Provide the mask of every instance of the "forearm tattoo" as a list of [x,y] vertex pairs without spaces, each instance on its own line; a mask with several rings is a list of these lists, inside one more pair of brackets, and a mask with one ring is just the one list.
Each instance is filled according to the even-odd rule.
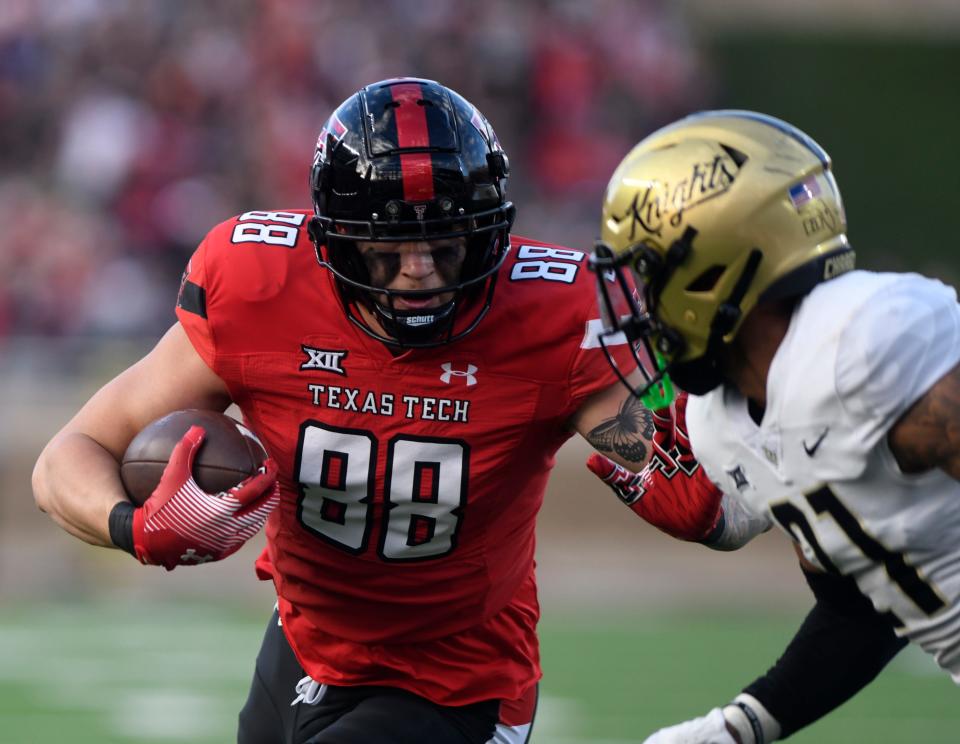
[[652,413],[631,393],[623,401],[616,416],[604,421],[587,434],[586,439],[597,451],[614,453],[626,462],[641,464],[645,461],[654,430]]

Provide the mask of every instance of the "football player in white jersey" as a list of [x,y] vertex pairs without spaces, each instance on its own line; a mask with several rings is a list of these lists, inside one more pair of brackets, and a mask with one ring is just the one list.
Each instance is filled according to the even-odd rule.
[[[830,711],[869,682],[908,640],[920,645],[960,684],[960,309],[954,289],[920,275],[854,271],[854,253],[846,238],[846,216],[827,153],[802,131],[773,117],[746,111],[707,111],[674,122],[644,139],[622,160],[607,188],[594,262],[608,337],[621,333],[657,362],[635,394],[655,409],[668,401],[670,380],[690,394],[685,414],[693,453],[723,493],[727,530],[737,538],[712,542],[730,549],[773,524],[793,538],[817,603],[776,666],[725,707],[653,734],[650,744],[762,742],[784,737]],[[625,498],[656,498],[639,480],[622,477],[618,488]]]

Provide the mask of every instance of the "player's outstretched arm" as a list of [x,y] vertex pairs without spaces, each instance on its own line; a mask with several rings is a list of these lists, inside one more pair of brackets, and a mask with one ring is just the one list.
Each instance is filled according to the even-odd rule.
[[653,412],[644,408],[634,396],[620,392],[614,409],[610,397],[592,400],[591,416],[580,419],[595,421],[599,412],[608,415],[591,427],[577,428],[597,451],[587,460],[587,467],[636,513],[659,529],[679,539],[702,542],[718,549],[735,549],[766,528],[767,524],[756,521],[736,503],[727,497],[711,482],[693,455],[685,425],[686,393],[680,393],[673,407]]
[[917,473],[937,468],[942,469],[955,479],[960,480],[960,364],[936,382],[899,420],[892,428],[888,436],[890,448],[902,470],[908,473]]
[[113,547],[108,524],[109,515],[115,504],[128,501],[119,476],[119,463],[128,444],[145,425],[170,411],[186,408],[225,410],[230,402],[228,390],[197,353],[180,325],[176,323],[146,356],[102,387],[45,447],[35,466],[32,479],[34,495],[37,506],[68,532],[93,545]]
[[[571,420],[571,427],[576,431],[595,449],[617,464],[633,472],[638,472],[650,462],[653,452],[655,427],[654,414],[620,383],[617,382],[593,395],[584,402]],[[636,372],[627,378],[633,383],[640,373]]]

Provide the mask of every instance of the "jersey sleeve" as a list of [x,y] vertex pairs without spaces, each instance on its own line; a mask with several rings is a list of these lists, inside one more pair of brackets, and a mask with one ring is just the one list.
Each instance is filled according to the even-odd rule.
[[189,260],[182,276],[176,306],[177,318],[197,352],[210,368],[215,370],[216,352],[216,345],[208,310],[208,288],[210,281],[206,266],[207,248],[210,239],[209,235],[200,245]]
[[[598,316],[585,321],[584,334],[574,359],[570,377],[571,398],[582,400],[594,393],[606,388],[618,381],[618,376],[612,367],[600,342],[600,334],[602,330],[602,322]],[[620,334],[605,338],[604,343],[611,359],[624,376],[630,374],[637,366],[633,358],[626,338]]]
[[857,422],[862,442],[872,447],[919,398],[960,361],[960,308],[955,291],[940,282],[910,273],[871,299],[842,332],[837,352],[836,379],[837,394],[847,413]]
[[583,325],[583,334],[573,361],[570,377],[571,397],[581,401],[593,394],[610,386],[620,379],[611,364],[612,362],[624,377],[636,370],[637,362],[624,333],[604,334],[604,323],[595,292],[589,307],[588,316]]
[[[273,336],[278,314],[285,312],[276,301],[284,294],[288,277],[298,276],[303,265],[313,265],[313,252],[292,250],[299,244],[306,250],[306,231],[299,229],[306,216],[300,212],[248,212],[220,223],[208,233],[189,261],[183,275],[177,301],[176,315],[194,347],[206,363],[230,385],[240,372],[237,363],[241,356],[263,351]],[[286,231],[260,240],[264,230]],[[275,215],[279,216],[276,225],[272,220]]]

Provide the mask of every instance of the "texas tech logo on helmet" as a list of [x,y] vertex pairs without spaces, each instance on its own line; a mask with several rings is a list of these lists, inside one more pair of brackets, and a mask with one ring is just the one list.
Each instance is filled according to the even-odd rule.
[[334,113],[324,125],[319,134],[316,144],[316,150],[314,160],[314,164],[319,163],[325,156],[325,151],[328,139],[332,137],[334,144],[338,143],[343,137],[347,130],[345,126]]

